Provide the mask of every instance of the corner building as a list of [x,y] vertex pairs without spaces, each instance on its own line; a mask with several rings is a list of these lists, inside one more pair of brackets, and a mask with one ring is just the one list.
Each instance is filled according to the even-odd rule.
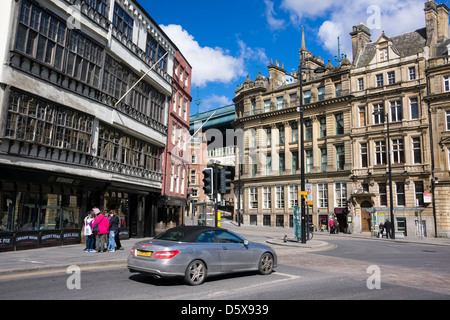
[[[449,75],[449,10],[446,5],[428,1],[424,5],[425,28],[394,36],[384,34],[372,42],[370,29],[363,24],[354,27],[350,35],[352,39],[352,63],[346,57],[336,67],[316,57],[306,49],[303,33],[299,59],[304,67],[303,84],[304,122],[299,124],[299,105],[300,89],[298,73],[287,74],[283,65],[278,62],[269,66],[269,79],[260,75],[254,81],[248,79],[236,89],[234,101],[236,105],[235,128],[244,130],[245,134],[242,178],[244,201],[243,205],[244,223],[271,226],[292,226],[292,207],[299,204],[298,189],[300,182],[300,155],[299,128],[303,124],[304,132],[305,171],[307,182],[312,184],[313,205],[309,207],[310,220],[319,229],[327,224],[330,217],[336,216],[342,232],[377,234],[380,223],[390,219],[389,160],[391,164],[393,203],[395,220],[394,225],[398,236],[414,236],[421,232],[425,236],[449,236],[449,211],[448,196],[450,156],[448,139],[450,112],[448,107]],[[326,72],[319,75],[312,72],[316,67],[325,67]],[[387,132],[389,122],[389,142]]]
[[0,157],[0,249],[7,250],[79,241],[83,219],[94,205],[102,209],[116,209],[121,218],[121,237],[140,237],[153,235],[157,211],[156,204],[161,194],[162,182],[162,156],[167,137],[168,106],[172,93],[173,62],[177,49],[155,22],[136,1],[109,0],[89,1],[59,0],[6,0],[2,5],[1,22],[2,36],[0,56]]

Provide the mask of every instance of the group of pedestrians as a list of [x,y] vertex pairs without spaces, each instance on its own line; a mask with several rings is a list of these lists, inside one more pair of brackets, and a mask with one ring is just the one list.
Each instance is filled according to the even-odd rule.
[[386,231],[386,237],[387,239],[391,238],[392,240],[392,223],[391,223],[388,218],[384,223],[381,222],[379,226],[379,237],[382,238],[383,236],[384,231]]
[[337,217],[334,215],[332,218],[331,216],[329,220],[330,234],[338,234],[339,232],[339,223]]
[[124,250],[120,242],[119,234],[120,220],[115,210],[109,210],[108,213],[99,209],[95,206],[84,220],[84,234],[86,237],[86,245],[85,252],[115,252],[115,250]]

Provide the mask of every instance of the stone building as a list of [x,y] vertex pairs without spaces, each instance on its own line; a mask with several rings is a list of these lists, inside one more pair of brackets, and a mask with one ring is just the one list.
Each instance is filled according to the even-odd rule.
[[[370,30],[363,24],[354,27],[351,33],[353,61],[345,59],[335,67],[307,51],[303,37],[300,53],[300,61],[307,70],[303,75],[304,122],[300,125],[298,111],[300,92],[298,73],[288,74],[279,62],[269,65],[269,79],[260,75],[254,81],[248,79],[236,89],[234,101],[236,105],[235,128],[245,130],[243,183],[244,205],[244,223],[277,226],[292,226],[292,207],[298,204],[297,192],[300,181],[299,158],[299,126],[303,125],[304,131],[305,169],[307,182],[311,184],[313,205],[309,207],[310,219],[319,229],[333,215],[338,219],[341,231],[377,233],[379,224],[389,218],[390,199],[388,159],[391,163],[393,203],[396,231],[401,235],[414,235],[422,232],[425,236],[448,235],[449,140],[446,133],[450,130],[447,88],[450,84],[448,73],[448,7],[430,0],[425,5],[425,28],[394,36],[383,34],[372,43]],[[325,67],[326,72],[318,75],[311,72],[318,67]],[[389,142],[387,135],[388,123],[390,136]],[[390,144],[390,156],[386,152]]]

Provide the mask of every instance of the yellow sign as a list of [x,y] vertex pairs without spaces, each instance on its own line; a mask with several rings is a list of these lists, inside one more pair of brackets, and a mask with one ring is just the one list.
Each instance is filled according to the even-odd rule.
[[313,205],[313,201],[305,201],[305,205],[309,205],[312,206]]
[[299,195],[307,196],[308,194],[308,192],[306,191],[298,191]]

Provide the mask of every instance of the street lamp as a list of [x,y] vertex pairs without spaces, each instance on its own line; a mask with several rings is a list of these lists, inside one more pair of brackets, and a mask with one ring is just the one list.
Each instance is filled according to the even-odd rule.
[[[303,66],[303,61],[301,61],[299,67],[299,71],[300,93],[299,97],[300,99],[300,127],[301,155],[300,163],[301,169],[301,191],[305,191],[305,183],[304,150],[304,142],[303,111],[304,107],[303,106],[303,70],[312,70],[316,73],[323,73],[327,70],[323,67],[319,67],[314,69]],[[301,198],[301,243],[306,244],[306,232],[305,209],[305,199],[302,195]]]
[[380,115],[384,116],[387,120],[386,122],[387,126],[387,140],[388,140],[386,152],[387,156],[388,165],[389,187],[390,202],[390,206],[391,232],[391,239],[395,239],[395,223],[394,219],[393,202],[393,193],[392,180],[391,159],[391,155],[392,153],[390,149],[390,135],[389,126],[390,122],[389,119],[389,115],[387,112],[386,114],[380,110],[373,112],[373,115]]

